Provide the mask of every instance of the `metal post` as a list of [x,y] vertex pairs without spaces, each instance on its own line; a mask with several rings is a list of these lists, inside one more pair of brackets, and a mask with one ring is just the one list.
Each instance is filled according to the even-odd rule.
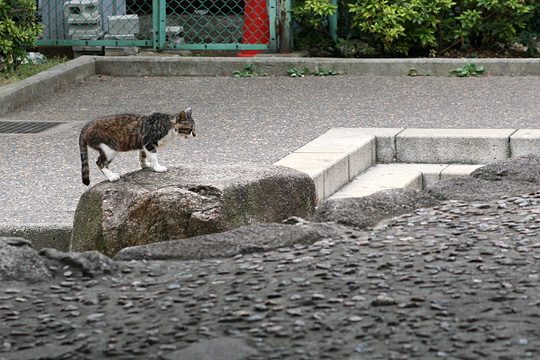
[[159,49],[159,9],[161,0],[153,0],[152,3],[152,28],[153,40],[152,42],[153,46],[153,50],[156,51]]
[[166,23],[166,4],[165,0],[153,0],[152,5],[152,22],[153,44],[153,51],[161,51],[164,49],[166,40],[166,31],[165,27]]
[[329,16],[328,21],[328,27],[329,33],[334,42],[337,42],[337,29],[338,15],[338,11],[337,7],[338,5],[338,1],[336,0],[331,0],[331,4],[336,6],[336,12],[332,15]]
[[166,0],[160,0],[159,3],[159,35],[158,39],[159,49],[162,50],[165,48],[166,38]]
[[291,27],[292,21],[291,13],[292,11],[291,4],[291,0],[279,0],[279,53],[289,53],[293,51],[293,44],[292,25]]
[[270,37],[269,46],[269,50],[275,51],[277,50],[276,27],[276,23],[277,19],[276,12],[277,3],[276,0],[270,0],[268,1],[269,23]]

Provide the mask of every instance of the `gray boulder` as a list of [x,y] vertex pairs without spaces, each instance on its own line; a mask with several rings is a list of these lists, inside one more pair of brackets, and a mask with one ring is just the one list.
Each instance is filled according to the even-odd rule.
[[280,224],[272,223],[247,225],[229,231],[183,239],[125,248],[118,253],[114,260],[198,260],[208,258],[219,258],[257,252],[264,252],[283,247],[291,247],[297,244],[308,245],[312,244],[319,240],[354,236],[356,239],[363,235],[355,232],[348,228],[323,224],[310,223],[301,219],[291,219],[289,224]]
[[72,269],[80,272],[84,276],[94,277],[99,275],[112,273],[120,267],[110,258],[96,251],[88,251],[80,253],[70,253],[62,252],[52,248],[44,248],[39,251],[39,254],[53,264],[61,267],[68,266]]
[[540,184],[540,156],[536,156],[531,154],[498,162],[484,166],[474,171],[470,176],[477,178],[490,181],[503,181],[501,180],[511,181],[526,182]]
[[71,251],[97,250],[111,256],[126,247],[226,231],[246,224],[258,222],[279,222],[291,216],[310,217],[315,207],[315,188],[312,179],[305,174],[285,167],[243,164],[221,166],[193,165],[170,169],[164,173],[142,170],[125,175],[117,182],[102,182],[87,190],[81,197],[75,214],[71,245]]
[[46,263],[32,247],[31,242],[23,238],[9,237],[0,237],[0,281],[17,281],[38,282],[51,279],[52,276],[47,267]]
[[527,155],[497,162],[484,166],[476,170],[468,177],[450,179],[441,181],[428,188],[428,191],[435,196],[447,199],[452,199],[466,201],[485,201],[498,199],[504,196],[519,195],[531,193],[540,190],[540,157],[533,155]]
[[530,182],[514,181],[503,178],[496,181],[492,181],[470,176],[466,177],[454,178],[440,181],[434,184],[425,190],[433,196],[449,200],[476,201],[486,201],[498,199],[504,196],[519,195],[531,193],[540,190],[540,184]]
[[359,229],[372,228],[384,219],[409,212],[417,208],[434,206],[442,200],[429,193],[410,189],[390,189],[359,198],[345,198],[329,199],[320,204],[316,210],[313,217],[313,221],[320,222],[333,222]]

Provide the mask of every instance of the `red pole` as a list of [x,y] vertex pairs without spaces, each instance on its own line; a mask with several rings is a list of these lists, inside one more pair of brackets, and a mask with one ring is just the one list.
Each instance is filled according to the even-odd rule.
[[[243,35],[242,44],[268,44],[270,39],[269,18],[266,4],[266,0],[245,0],[244,16]],[[251,57],[262,52],[259,50],[243,50],[238,53],[237,57]]]

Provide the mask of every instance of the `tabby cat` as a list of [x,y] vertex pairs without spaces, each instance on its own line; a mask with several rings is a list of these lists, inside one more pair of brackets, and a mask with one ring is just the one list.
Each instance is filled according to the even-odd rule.
[[163,172],[168,169],[158,163],[156,150],[177,135],[186,137],[190,135],[195,136],[194,122],[191,107],[177,114],[154,113],[150,115],[126,114],[111,115],[95,119],[89,122],[82,128],[79,138],[80,153],[82,165],[82,182],[86,185],[90,185],[87,145],[99,153],[96,163],[100,170],[109,181],[116,181],[121,177],[109,169],[109,165],[119,151],[139,150],[139,160],[142,168],[150,167],[157,172]]

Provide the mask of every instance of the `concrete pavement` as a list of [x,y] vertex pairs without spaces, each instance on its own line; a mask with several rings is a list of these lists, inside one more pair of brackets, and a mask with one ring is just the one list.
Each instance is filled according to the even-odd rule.
[[[333,127],[396,128],[494,128],[524,129],[540,127],[540,76],[490,76],[474,78],[460,78],[441,76],[410,77],[406,76],[346,75],[323,77],[290,78],[285,76],[246,78],[195,76],[161,77],[117,77],[99,75],[74,77],[72,86],[59,86],[40,91],[42,97],[4,115],[0,120],[61,121],[64,125],[42,134],[32,135],[0,135],[0,179],[1,227],[54,227],[64,232],[69,228],[78,198],[85,188],[80,181],[80,167],[77,140],[78,133],[84,122],[99,115],[127,112],[148,113],[154,111],[173,112],[191,106],[198,129],[196,138],[179,142],[164,150],[160,156],[163,164],[171,166],[189,163],[226,163],[249,162],[272,164]],[[129,153],[120,155],[111,166],[121,173],[137,170],[137,154]],[[94,183],[103,179],[95,167],[91,167],[91,178]],[[291,63],[309,61],[305,59],[287,59]],[[269,69],[275,59],[267,59]]]

